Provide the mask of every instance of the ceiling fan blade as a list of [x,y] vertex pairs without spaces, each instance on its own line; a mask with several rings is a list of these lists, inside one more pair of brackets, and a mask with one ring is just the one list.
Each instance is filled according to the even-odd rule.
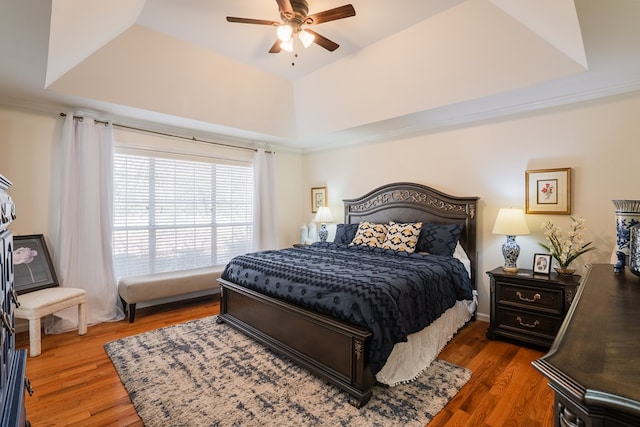
[[276,0],[277,4],[278,2],[279,11],[282,15],[288,19],[290,19],[294,17],[295,13],[291,5],[290,0]]
[[230,17],[226,17],[227,22],[236,23],[252,24],[263,25],[278,26],[282,23],[276,21],[266,20],[252,19],[248,18]]
[[279,53],[281,50],[280,42],[281,44],[281,42],[278,38],[269,51],[269,53]]
[[336,43],[319,34],[318,33],[307,28],[305,30],[315,36],[314,42],[324,48],[330,51],[335,51],[339,46],[340,45]]
[[343,6],[321,12],[314,14],[308,15],[305,20],[305,24],[312,25],[350,17],[356,15],[355,8],[350,4],[348,4]]

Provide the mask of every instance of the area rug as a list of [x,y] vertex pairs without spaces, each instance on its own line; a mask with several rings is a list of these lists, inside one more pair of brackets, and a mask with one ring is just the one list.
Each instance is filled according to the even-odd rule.
[[471,377],[471,371],[438,359],[414,382],[393,387],[376,386],[371,399],[363,408],[358,409],[348,403],[348,395],[225,324],[216,324],[214,316],[121,339],[105,344],[105,348],[115,367],[139,415],[147,427],[166,426],[424,426],[436,415]]

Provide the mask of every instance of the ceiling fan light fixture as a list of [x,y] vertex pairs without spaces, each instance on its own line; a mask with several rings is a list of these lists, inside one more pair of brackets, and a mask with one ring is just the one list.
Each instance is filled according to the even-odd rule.
[[277,37],[283,42],[285,42],[291,40],[293,32],[293,28],[289,25],[288,24],[284,24],[277,27]]
[[294,46],[294,39],[292,38],[287,39],[289,40],[283,41],[280,44],[281,49],[288,52],[293,52]]
[[304,47],[307,48],[314,42],[315,38],[315,36],[309,32],[304,30],[301,30],[298,34],[298,36]]

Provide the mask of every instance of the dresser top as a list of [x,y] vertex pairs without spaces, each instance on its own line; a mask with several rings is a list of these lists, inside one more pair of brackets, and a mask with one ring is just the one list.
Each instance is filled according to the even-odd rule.
[[533,364],[554,383],[571,390],[588,405],[609,407],[640,415],[640,278],[627,271],[616,275],[611,264],[596,264],[591,267],[586,279],[579,289],[578,294],[549,353]]

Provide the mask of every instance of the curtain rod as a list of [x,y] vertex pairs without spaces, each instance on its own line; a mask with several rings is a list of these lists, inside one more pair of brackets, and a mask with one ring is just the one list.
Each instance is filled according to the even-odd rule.
[[[113,126],[126,129],[169,137],[188,140],[196,142],[200,142],[209,144],[222,146],[235,149],[246,150],[257,152],[258,150],[254,148],[245,147],[229,144],[217,142],[198,139],[194,136],[191,137],[166,133],[158,131],[146,129],[125,125],[115,123],[111,123]],[[94,119],[95,122],[101,124],[108,125],[110,122]],[[81,116],[75,116],[74,114],[73,119],[81,121],[85,118]],[[265,153],[270,154],[275,154],[275,152],[265,150]],[[60,117],[66,117],[67,113],[60,113]]]

